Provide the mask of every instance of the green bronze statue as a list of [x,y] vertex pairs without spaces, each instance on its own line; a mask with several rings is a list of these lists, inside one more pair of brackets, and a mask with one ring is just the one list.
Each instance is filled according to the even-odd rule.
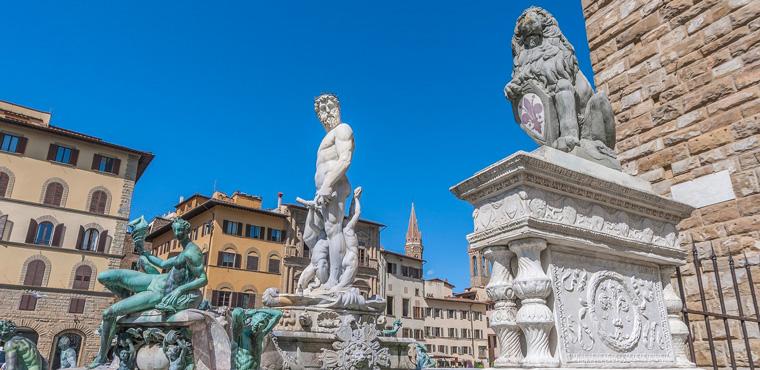
[[0,320],[0,341],[2,343],[6,358],[6,362],[3,368],[6,370],[46,370],[45,362],[38,350],[35,343],[29,339],[21,336],[16,335],[17,331],[16,325],[11,320]]
[[420,370],[428,368],[433,368],[437,366],[436,361],[430,357],[425,346],[417,342],[416,342],[409,345],[409,357],[412,362],[415,366],[415,370]]
[[249,309],[235,308],[232,312],[231,327],[232,331],[233,353],[233,361],[234,369],[239,370],[255,370],[259,369],[262,354],[264,347],[264,340],[274,327],[279,321],[283,314],[281,311],[274,309]]
[[59,358],[60,358],[59,367],[60,369],[73,368],[77,368],[77,354],[76,350],[72,346],[71,339],[67,336],[63,336],[58,340]]
[[[108,270],[98,274],[98,281],[122,299],[105,310],[102,315],[100,350],[90,367],[95,367],[108,362],[107,356],[116,328],[115,323],[119,316],[155,309],[171,314],[187,308],[197,308],[202,299],[199,289],[207,284],[207,277],[204,268],[202,251],[189,239],[190,223],[180,218],[175,218],[172,222],[172,231],[184,250],[178,255],[164,260],[155,256],[144,250],[144,240],[149,228],[145,218],[141,217],[129,223],[131,235],[137,250],[141,252],[141,257],[150,264],[152,268],[145,268],[145,272],[123,269]],[[166,273],[157,273],[160,268]]]
[[384,329],[382,332],[382,336],[385,337],[395,337],[402,326],[402,322],[401,319],[396,319],[392,324],[392,328],[390,329]]

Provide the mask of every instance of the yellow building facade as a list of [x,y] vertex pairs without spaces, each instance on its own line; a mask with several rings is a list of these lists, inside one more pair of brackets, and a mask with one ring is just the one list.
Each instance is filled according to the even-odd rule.
[[95,330],[99,324],[102,310],[112,303],[115,297],[96,281],[97,272],[119,267],[124,254],[124,235],[129,216],[134,186],[153,158],[151,154],[109,143],[100,139],[51,125],[50,114],[0,101],[0,296],[3,302],[0,306],[0,317],[13,320],[20,327],[20,333],[36,341],[41,352],[55,369],[57,352],[54,344],[63,336],[68,336],[78,354],[78,363],[83,364],[91,358],[99,345]]
[[[282,276],[287,224],[286,216],[280,213],[262,209],[262,201],[260,197],[239,193],[235,193],[230,196],[217,191],[211,197],[195,195],[179,203],[176,207],[175,216],[182,218],[191,223],[191,238],[204,253],[208,283],[203,290],[204,299],[214,306],[247,307],[261,307],[261,296],[266,289],[271,287],[280,288],[283,284]],[[152,246],[153,253],[161,258],[169,258],[179,253],[181,249],[172,232],[170,223],[165,220],[146,237]]]

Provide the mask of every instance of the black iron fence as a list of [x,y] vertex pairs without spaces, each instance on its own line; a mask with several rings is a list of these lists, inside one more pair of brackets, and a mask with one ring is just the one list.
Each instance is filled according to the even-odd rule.
[[[692,261],[684,267],[675,269],[680,295],[683,302],[683,318],[689,330],[688,350],[692,360],[701,368],[728,369],[746,368],[753,370],[760,350],[760,313],[757,294],[752,277],[753,273],[758,267],[758,262],[751,263],[745,253],[735,258],[729,249],[725,256],[717,256],[714,249],[699,251],[697,247],[692,246]],[[755,271],[755,276],[760,276],[760,271]],[[752,330],[757,326],[757,331]]]

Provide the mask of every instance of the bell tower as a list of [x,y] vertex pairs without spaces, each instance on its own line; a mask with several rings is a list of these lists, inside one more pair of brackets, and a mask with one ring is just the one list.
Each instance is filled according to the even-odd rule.
[[406,236],[405,251],[405,255],[419,259],[422,259],[423,251],[422,239],[417,220],[415,210],[413,202],[412,204],[411,211]]

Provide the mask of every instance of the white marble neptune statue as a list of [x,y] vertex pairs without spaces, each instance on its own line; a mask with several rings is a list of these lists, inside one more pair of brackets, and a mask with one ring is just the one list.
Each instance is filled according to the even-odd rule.
[[346,173],[350,166],[354,150],[354,137],[352,129],[348,124],[341,121],[339,99],[333,94],[323,94],[315,99],[314,109],[326,132],[318,148],[315,178],[316,192],[314,200],[308,201],[298,198],[298,201],[306,206],[308,210],[303,236],[304,242],[312,252],[311,261],[299,278],[296,290],[300,293],[306,292],[325,293],[340,291],[351,286],[356,273],[358,260],[351,257],[356,254],[358,243],[354,230],[358,216],[358,200],[361,193],[361,188],[356,189],[352,203],[351,220],[344,224],[346,200],[352,192]]

